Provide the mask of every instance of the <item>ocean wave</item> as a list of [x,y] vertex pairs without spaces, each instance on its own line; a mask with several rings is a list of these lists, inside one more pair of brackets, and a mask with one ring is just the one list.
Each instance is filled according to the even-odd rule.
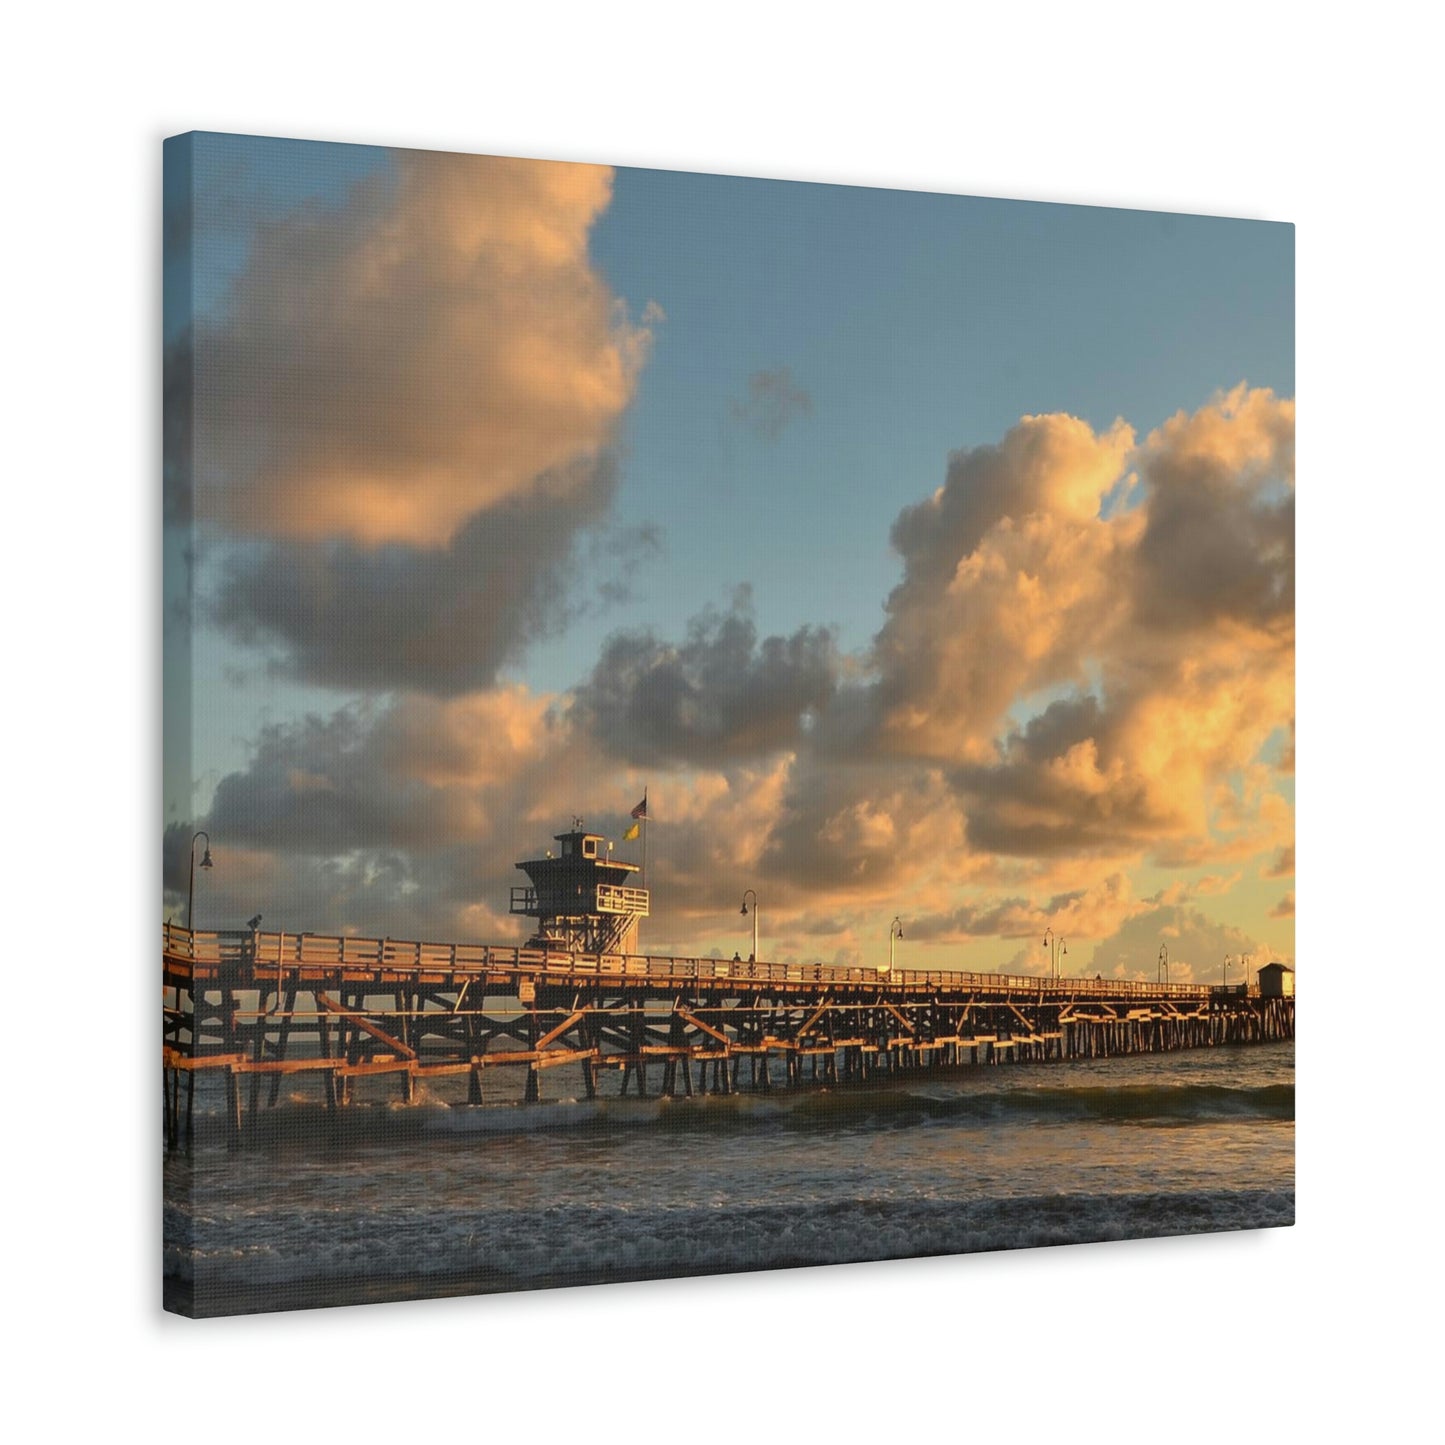
[[828,1089],[766,1095],[744,1094],[686,1099],[565,1100],[557,1103],[451,1109],[430,1113],[425,1128],[451,1132],[507,1132],[518,1129],[647,1125],[685,1130],[728,1131],[769,1125],[802,1130],[876,1126],[897,1127],[929,1121],[985,1125],[1029,1119],[1124,1123],[1248,1118],[1294,1119],[1294,1086],[1281,1084],[1247,1087],[1189,1083],[1147,1085],[1021,1088],[983,1092],[920,1092],[907,1089]]
[[604,1204],[515,1209],[448,1210],[332,1216],[286,1230],[286,1244],[239,1241],[199,1218],[167,1248],[167,1269],[174,1291],[184,1291],[195,1314],[219,1314],[459,1293],[475,1293],[937,1255],[1284,1226],[1294,1223],[1294,1192],[1261,1190],[1107,1195],[1065,1193],[1024,1198],[959,1200],[876,1199],[820,1205],[638,1208]]
[[[356,1142],[425,1135],[478,1136],[575,1130],[597,1133],[643,1128],[698,1133],[731,1133],[775,1129],[797,1132],[908,1128],[923,1125],[976,1128],[1031,1121],[1129,1125],[1164,1125],[1236,1120],[1293,1121],[1295,1110],[1295,1086],[1278,1083],[1247,1087],[1195,1082],[1038,1086],[988,1089],[840,1088],[675,1098],[603,1098],[470,1106],[449,1104],[433,1098],[413,1104],[353,1105],[330,1116],[319,1103],[295,1102],[248,1117],[246,1125],[254,1145],[289,1144],[323,1135]],[[198,1117],[202,1142],[216,1140],[220,1116],[205,1114]]]

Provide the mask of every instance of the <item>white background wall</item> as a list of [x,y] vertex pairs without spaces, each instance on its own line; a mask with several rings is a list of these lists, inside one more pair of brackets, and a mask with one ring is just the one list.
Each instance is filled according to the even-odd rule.
[[[721,1430],[770,1440],[819,1413],[857,1435],[957,1438],[988,1427],[1027,1441],[1050,1430],[1257,1439],[1291,1428],[1304,1440],[1369,1422],[1380,1435],[1405,1432],[1431,1370],[1439,1326],[1409,1313],[1438,1275],[1434,1038],[1413,1038],[1383,1009],[1427,1004],[1439,946],[1433,865],[1440,851],[1437,721],[1440,251],[1434,52],[1403,4],[1378,3],[1339,22],[1294,19],[1287,5],[1038,5],[961,18],[947,6],[797,7],[744,1],[719,9],[555,3],[520,16],[483,6],[350,6],[331,14],[251,0],[244,5],[24,9],[7,21],[5,367],[9,758],[10,996],[71,1000],[76,961],[117,1032],[80,1067],[39,1071],[33,1041],[5,1060],[6,1275],[12,1374],[39,1431],[58,1439],[135,1425],[222,1441],[396,1428],[412,1432]],[[193,127],[1261,217],[1298,223],[1300,456],[1299,1225],[1287,1231],[193,1324],[160,1315],[153,932],[159,891],[159,140]],[[796,1321],[788,1344],[766,1347],[759,1324]],[[620,1411],[607,1396],[625,1380],[636,1404]]]

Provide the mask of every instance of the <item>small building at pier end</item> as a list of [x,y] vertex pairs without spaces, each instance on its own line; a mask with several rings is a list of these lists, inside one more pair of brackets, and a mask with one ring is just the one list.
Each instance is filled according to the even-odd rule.
[[554,836],[560,852],[515,864],[531,879],[530,886],[512,887],[510,912],[538,919],[538,927],[528,946],[583,954],[636,953],[639,922],[650,913],[649,890],[632,885],[632,877],[640,871],[638,864],[612,860],[610,844],[603,835],[587,832],[576,818],[573,830]]
[[1294,971],[1287,965],[1276,961],[1262,966],[1258,971],[1260,997],[1273,998],[1294,997]]

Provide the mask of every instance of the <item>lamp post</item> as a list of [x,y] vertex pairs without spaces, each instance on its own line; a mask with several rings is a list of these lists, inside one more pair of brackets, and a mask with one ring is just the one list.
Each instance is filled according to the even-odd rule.
[[1160,982],[1162,973],[1162,981],[1168,983],[1168,953],[1167,944],[1161,944],[1156,971],[1156,983]]
[[1226,955],[1224,961],[1224,982],[1226,989],[1228,985],[1228,973],[1232,957],[1231,955]]
[[190,847],[190,875],[188,899],[187,925],[188,931],[193,931],[193,909],[196,860],[194,854],[194,846],[197,839],[205,838],[205,850],[200,866],[205,869],[210,869],[214,866],[210,851],[208,834],[203,830],[194,833]]
[[1249,955],[1242,955],[1240,961],[1244,984],[1247,992],[1248,988],[1249,970]]
[[756,962],[758,955],[758,907],[757,896],[754,890],[750,888],[744,891],[741,913],[744,917],[749,914],[748,897],[752,897],[753,939],[753,948],[751,961]]
[[890,925],[889,935],[890,953],[889,971],[891,975],[895,959],[895,941],[903,939],[903,927],[900,917],[896,916]]
[[1054,931],[1051,926],[1046,929],[1043,941],[1043,946],[1047,952],[1051,949],[1051,977],[1059,978],[1059,960],[1067,954],[1066,939],[1054,935]]

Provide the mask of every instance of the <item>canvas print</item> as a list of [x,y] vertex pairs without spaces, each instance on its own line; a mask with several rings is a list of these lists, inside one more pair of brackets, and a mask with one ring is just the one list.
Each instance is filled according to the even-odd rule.
[[202,1316],[1271,1227],[1294,1222],[1294,230],[1284,223],[196,132],[165,146],[163,1148],[166,1307]]

